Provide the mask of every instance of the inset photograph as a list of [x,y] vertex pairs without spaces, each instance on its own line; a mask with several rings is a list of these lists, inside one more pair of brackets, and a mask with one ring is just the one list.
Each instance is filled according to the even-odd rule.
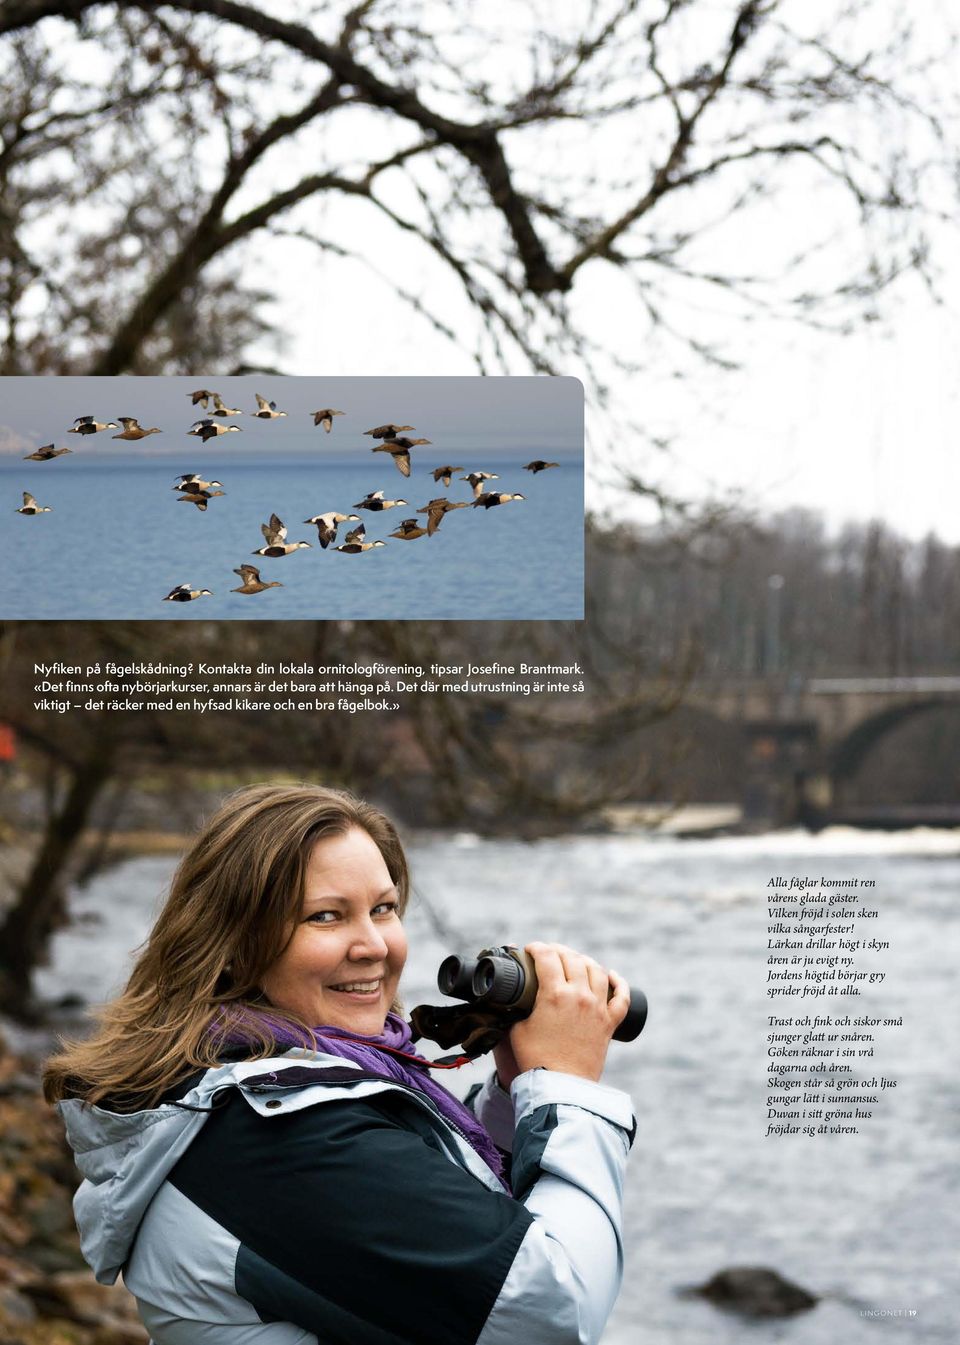
[[0,498],[10,517],[0,533],[0,557],[7,580],[0,596],[0,619],[355,619],[558,620],[583,618],[583,391],[576,378],[318,378],[257,375],[238,377],[6,378],[0,425]]

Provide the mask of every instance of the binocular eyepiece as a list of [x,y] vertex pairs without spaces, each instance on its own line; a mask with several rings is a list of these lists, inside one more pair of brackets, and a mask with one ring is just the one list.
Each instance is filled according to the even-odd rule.
[[[461,1000],[482,1009],[502,1012],[509,1021],[516,1021],[529,1015],[537,997],[538,981],[533,959],[523,950],[511,945],[483,949],[474,960],[451,955],[442,962],[438,972],[438,987],[445,996]],[[648,1007],[643,991],[630,987],[630,1008],[613,1034],[613,1039],[619,1041],[634,1041],[644,1028]]]

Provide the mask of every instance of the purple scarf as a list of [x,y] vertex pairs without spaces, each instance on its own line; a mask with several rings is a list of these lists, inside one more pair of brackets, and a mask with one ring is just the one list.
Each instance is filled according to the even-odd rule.
[[[447,1121],[462,1134],[508,1191],[509,1187],[504,1175],[502,1157],[485,1128],[468,1108],[431,1076],[426,1059],[413,1049],[411,1027],[393,1012],[387,1014],[383,1034],[371,1036],[351,1033],[335,1027],[320,1027],[314,1031],[316,1049],[354,1062],[370,1073],[399,1082],[424,1094]],[[279,1046],[304,1048],[305,1044],[302,1035],[273,1018],[268,1012],[258,1016],[270,1030]],[[233,1023],[224,1038],[231,1044],[245,1041],[241,1024]],[[401,1051],[412,1058],[401,1059],[390,1051]]]

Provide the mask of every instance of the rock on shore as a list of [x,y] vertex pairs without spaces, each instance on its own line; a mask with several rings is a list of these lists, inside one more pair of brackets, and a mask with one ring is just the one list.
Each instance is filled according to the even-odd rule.
[[815,1307],[818,1299],[799,1286],[786,1279],[776,1271],[761,1267],[733,1267],[718,1272],[703,1284],[684,1290],[685,1294],[703,1297],[718,1307],[748,1317],[783,1317]]
[[148,1345],[149,1339],[137,1317],[133,1299],[122,1285],[98,1285],[82,1259],[70,1204],[78,1178],[57,1117],[41,1098],[35,1065],[12,1054],[0,1040],[0,1345]]

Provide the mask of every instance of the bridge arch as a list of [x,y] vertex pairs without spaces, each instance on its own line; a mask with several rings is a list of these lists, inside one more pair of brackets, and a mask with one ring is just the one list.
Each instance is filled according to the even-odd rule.
[[874,714],[859,723],[834,746],[829,756],[829,775],[836,785],[851,780],[858,772],[863,762],[877,743],[890,732],[905,722],[929,711],[945,708],[960,710],[960,701],[955,697],[946,695],[895,705]]

